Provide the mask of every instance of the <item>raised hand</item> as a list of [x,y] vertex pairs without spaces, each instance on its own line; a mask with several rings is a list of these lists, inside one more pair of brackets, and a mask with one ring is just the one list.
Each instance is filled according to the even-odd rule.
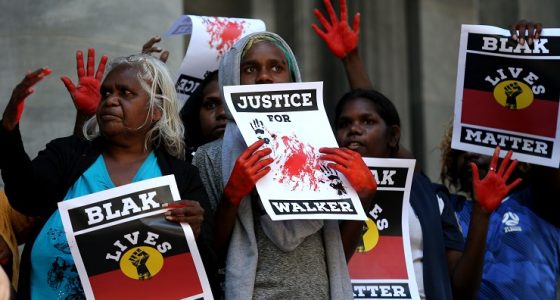
[[518,177],[515,181],[508,185],[506,183],[512,173],[517,165],[518,161],[516,160],[510,161],[512,154],[511,149],[505,156],[499,167],[497,167],[500,150],[497,146],[496,148],[491,161],[489,170],[484,178],[481,180],[479,176],[479,171],[477,166],[475,163],[471,163],[473,182],[473,188],[475,196],[475,199],[484,210],[489,213],[493,212],[500,204],[506,195],[514,188],[521,183],[522,179]]
[[24,78],[14,89],[9,102],[4,112],[2,124],[6,130],[13,130],[20,121],[24,106],[24,100],[35,91],[31,88],[39,81],[53,72],[49,68],[43,67],[32,72],[28,72]]
[[155,46],[155,44],[161,41],[161,37],[157,36],[152,36],[142,47],[142,53],[152,54],[153,53],[161,53],[159,58],[162,62],[166,63],[167,60],[169,56],[169,51],[165,50],[164,51],[161,47]]
[[170,221],[182,223],[188,223],[192,229],[195,239],[199,236],[201,229],[202,224],[204,220],[204,210],[199,202],[190,200],[181,200],[171,203],[167,203],[162,206],[164,207],[171,208],[165,214],[165,218]]
[[316,24],[312,24],[312,27],[319,37],[323,39],[333,54],[341,59],[347,56],[353,50],[357,49],[359,36],[360,14],[356,13],[353,20],[352,28],[350,28],[347,19],[347,11],[346,0],[340,0],[340,19],[337,18],[333,7],[329,0],[323,0],[323,2],[330,18],[330,22],[326,19],[322,13],[317,9],[314,10],[314,13],[325,30],[321,30]]
[[106,55],[102,56],[98,66],[97,72],[95,72],[95,50],[89,47],[88,52],[87,69],[84,68],[83,52],[79,49],[76,54],[77,70],[78,79],[79,81],[76,87],[68,76],[60,77],[69,92],[78,111],[88,116],[94,115],[101,99],[100,87],[106,64],[108,59]]
[[525,42],[526,39],[530,46],[534,41],[539,39],[542,31],[542,27],[543,27],[541,23],[534,23],[530,21],[524,20],[520,20],[512,25],[510,28],[511,38],[516,41],[518,41],[522,46]]
[[328,167],[338,171],[344,175],[356,191],[362,202],[371,200],[377,189],[377,184],[371,172],[363,160],[359,153],[348,149],[338,148],[320,148],[319,151],[323,154],[320,159],[333,162],[327,164]]
[[270,148],[256,150],[266,142],[263,140],[258,140],[258,141],[249,146],[238,158],[235,164],[231,175],[224,189],[224,195],[231,204],[238,205],[245,196],[249,195],[255,186],[256,182],[267,174],[270,170],[269,166],[273,161],[271,157],[264,158],[272,152]]

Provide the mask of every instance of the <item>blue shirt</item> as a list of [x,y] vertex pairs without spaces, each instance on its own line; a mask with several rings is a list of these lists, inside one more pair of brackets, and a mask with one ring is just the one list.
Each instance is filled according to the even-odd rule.
[[[31,252],[31,298],[36,299],[85,299],[83,291],[64,231],[59,211],[57,209],[45,224],[36,239]],[[101,154],[95,162],[83,173],[69,190],[64,200],[70,199],[116,187],[114,186]],[[131,182],[135,182],[156,177],[162,176],[155,154],[151,152],[141,166]]]
[[[477,299],[556,299],[556,290],[560,272],[560,229],[545,221],[537,215],[525,205],[530,199],[530,190],[526,189],[507,197],[491,216],[489,224],[481,287]],[[465,237],[467,237],[473,202],[455,194],[451,199],[458,216]],[[547,199],[553,201],[558,199]]]

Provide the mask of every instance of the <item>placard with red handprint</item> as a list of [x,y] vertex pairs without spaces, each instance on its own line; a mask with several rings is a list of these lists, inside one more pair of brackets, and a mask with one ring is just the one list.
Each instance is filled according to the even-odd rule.
[[343,175],[328,167],[326,161],[320,160],[319,147],[339,147],[329,124],[322,100],[322,82],[302,83],[265,84],[233,86],[224,87],[225,100],[247,144],[251,144],[260,139],[266,141],[263,146],[272,149],[270,156],[273,160],[270,173],[257,182],[257,189],[266,210],[273,220],[302,219],[342,219],[365,220],[366,217],[357,194]]
[[263,21],[258,19],[229,18],[225,17],[207,16],[184,15],[179,17],[167,32],[165,36],[182,35],[190,35],[189,45],[186,52],[180,67],[176,88],[181,102],[186,101],[202,80],[206,73],[218,69],[220,59],[233,45],[238,40],[249,33],[256,32],[265,31],[266,27]]

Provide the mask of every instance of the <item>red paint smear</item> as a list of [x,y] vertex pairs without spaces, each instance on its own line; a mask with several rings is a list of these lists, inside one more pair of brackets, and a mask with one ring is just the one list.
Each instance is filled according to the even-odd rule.
[[277,162],[280,166],[280,172],[276,174],[276,179],[278,182],[290,185],[292,191],[297,189],[301,190],[305,189],[315,191],[319,190],[319,184],[320,178],[315,174],[318,169],[318,156],[314,148],[301,142],[294,136],[282,136],[280,138],[281,142],[285,149],[283,151],[279,151],[279,144],[275,142],[275,153],[282,153]]
[[225,19],[221,19],[217,17],[212,18],[214,19],[205,19],[206,30],[210,35],[210,39],[209,44],[210,48],[215,49],[218,53],[218,58],[224,55],[242,35],[244,30],[245,25],[245,21],[238,21]]

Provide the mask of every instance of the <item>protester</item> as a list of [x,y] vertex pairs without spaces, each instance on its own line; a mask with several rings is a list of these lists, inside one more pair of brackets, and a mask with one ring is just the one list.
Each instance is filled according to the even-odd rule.
[[[180,113],[185,129],[185,141],[187,149],[187,159],[191,160],[194,153],[198,147],[222,137],[224,133],[227,119],[225,115],[224,106],[225,105],[221,97],[218,81],[218,70],[206,72],[202,81],[189,97],[181,109]],[[169,55],[169,52],[155,45],[162,40],[159,36],[154,36],[143,45],[142,50],[143,53],[160,53],[160,60],[166,62]]]
[[[164,64],[150,55],[133,55],[114,60],[101,86],[101,101],[96,111],[96,116],[87,121],[84,127],[84,135],[88,140],[75,136],[52,140],[32,161],[25,153],[18,126],[20,114],[29,86],[45,75],[46,69],[40,69],[24,79],[16,88],[24,91],[13,95],[4,111],[0,133],[0,165],[7,195],[12,206],[20,212],[30,215],[45,216],[45,222],[33,240],[27,243],[24,251],[20,276],[19,296],[23,298],[48,299],[83,297],[83,292],[65,236],[57,206],[57,202],[129,183],[159,176],[171,174],[175,176],[180,194],[185,207],[168,210],[165,219],[176,222],[186,222],[190,224],[199,244],[201,255],[208,254],[207,246],[211,237],[211,218],[208,214],[207,198],[196,168],[184,162],[183,127],[179,118],[174,84]],[[85,74],[92,74],[89,63]]]
[[[552,191],[551,187],[546,188],[547,198],[535,198],[533,179],[534,169],[544,169],[540,167],[523,164],[514,173],[524,178],[524,184],[506,195],[501,204],[491,215],[489,221],[481,285],[476,297],[478,299],[555,299],[560,272],[560,229],[544,219],[534,208],[540,202],[550,210],[555,210],[552,199],[560,197],[560,193]],[[491,157],[479,154],[451,149],[451,128],[442,142],[442,181],[453,193],[450,198],[462,229],[463,236],[467,236],[474,226],[479,226],[475,220],[471,221],[471,216],[476,204],[476,196],[472,188],[471,174],[467,166],[473,162],[483,170],[491,163]],[[556,185],[560,172],[556,169]]]
[[[516,181],[508,185],[504,185],[510,174],[509,159],[501,164],[499,173],[481,181],[477,187],[482,195],[472,216],[480,225],[476,230],[472,230],[465,245],[452,209],[445,200],[435,195],[431,182],[424,174],[418,172],[414,174],[410,199],[411,211],[415,214],[409,214],[409,227],[414,268],[421,298],[434,299],[469,298],[475,294],[479,284],[484,245],[483,243],[486,236],[485,226],[492,211],[499,203],[501,193],[508,191],[520,182]],[[365,157],[391,158],[398,152],[398,141],[400,137],[400,120],[397,112],[390,100],[376,91],[356,90],[345,94],[337,105],[335,113],[335,127],[337,139],[341,147],[350,148]],[[482,192],[490,188],[494,189],[496,193]],[[516,161],[510,165],[515,166]],[[493,168],[498,168],[494,163]]]
[[183,107],[180,112],[181,118],[185,127],[185,142],[190,153],[194,153],[199,146],[223,137],[225,130],[227,120],[224,108],[224,103],[221,97],[218,80],[218,70],[207,73],[203,80],[189,98]]
[[[8,276],[14,289],[17,289],[19,274],[19,258],[18,245],[27,240],[27,237],[34,223],[34,218],[23,215],[12,208],[9,203],[3,190],[0,195],[0,263]],[[50,69],[46,68],[42,68],[32,72],[28,72],[22,82],[14,88],[11,97],[13,99],[21,99],[21,103],[16,108],[15,120],[19,121],[23,112],[23,101],[34,92],[33,86],[52,73]]]
[[[216,228],[216,246],[227,256],[226,263],[225,297],[236,299],[280,297],[285,298],[319,298],[352,299],[352,291],[346,266],[345,245],[356,244],[363,222],[342,222],[340,228],[338,221],[307,220],[273,221],[264,212],[258,198],[253,191],[257,180],[266,174],[273,159],[268,157],[271,151],[267,148],[259,149],[265,143],[263,139],[247,147],[230,113],[226,111],[229,120],[224,138],[199,147],[193,162],[199,167],[210,198],[217,208],[216,217],[220,219],[220,224]],[[238,41],[222,60],[219,73],[220,87],[229,85],[292,82],[301,80],[295,57],[286,43],[276,34],[266,32],[250,34]],[[376,186],[371,174],[363,162],[355,160],[354,174],[364,176],[356,181],[350,173],[348,177],[353,185],[362,179],[364,188],[359,190],[362,202],[369,203]],[[349,163],[339,149],[322,149],[326,159],[332,161],[333,156],[344,161],[337,161],[338,166]]]

